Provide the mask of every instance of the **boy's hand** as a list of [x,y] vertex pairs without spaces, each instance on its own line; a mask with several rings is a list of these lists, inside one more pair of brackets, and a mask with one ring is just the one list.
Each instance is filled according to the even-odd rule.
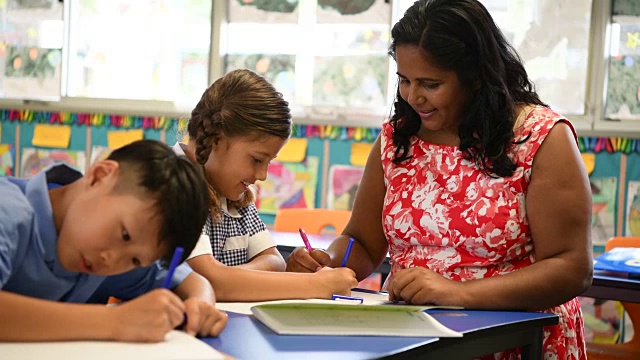
[[170,291],[165,289],[156,289],[137,298],[123,303],[117,306],[107,308],[115,314],[110,318],[114,321],[110,322],[111,338],[120,341],[149,342],[158,342],[163,341],[166,334],[173,329],[182,323],[185,311],[185,305],[179,297]]
[[340,268],[334,268],[324,267],[315,274],[313,275],[316,279],[317,285],[314,287],[322,291],[318,295],[322,298],[331,299],[333,294],[350,296],[351,292],[351,289],[357,286],[358,282],[355,276],[354,271],[349,268],[344,267]]
[[184,331],[192,335],[197,335],[202,337],[215,336],[219,335],[226,325],[228,317],[226,313],[215,308],[214,304],[195,298],[190,298],[184,301],[186,308],[187,323],[184,328]]
[[329,265],[331,261],[329,254],[323,250],[319,249],[314,249],[310,254],[305,247],[298,247],[290,254],[287,260],[287,266],[286,271],[293,272],[315,272],[319,270],[323,267]]

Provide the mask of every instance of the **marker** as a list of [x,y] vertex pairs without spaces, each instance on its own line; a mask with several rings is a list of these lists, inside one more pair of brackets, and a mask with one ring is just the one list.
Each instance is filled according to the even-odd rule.
[[305,232],[302,228],[299,228],[299,232],[302,239],[304,243],[306,248],[307,248],[308,252],[312,252],[313,250],[313,248],[311,246],[306,233]]
[[175,271],[182,257],[184,250],[182,247],[176,247],[171,261],[168,270],[168,272],[163,284],[163,288],[168,289],[170,288],[171,282]]
[[340,267],[344,267],[347,265],[348,259],[350,255],[354,241],[355,240],[351,237],[349,240],[344,256],[340,265]]

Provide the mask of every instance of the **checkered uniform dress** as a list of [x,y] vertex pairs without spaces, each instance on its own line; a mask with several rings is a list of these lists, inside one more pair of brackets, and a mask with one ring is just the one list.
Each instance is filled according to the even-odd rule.
[[[240,209],[228,211],[225,206],[222,207],[221,216],[221,220],[216,223],[212,222],[211,214],[208,218],[203,231],[209,238],[214,258],[228,266],[235,266],[245,264],[256,255],[261,252],[276,245],[261,219],[254,204],[248,206]],[[221,204],[226,204],[226,199],[221,199]]]

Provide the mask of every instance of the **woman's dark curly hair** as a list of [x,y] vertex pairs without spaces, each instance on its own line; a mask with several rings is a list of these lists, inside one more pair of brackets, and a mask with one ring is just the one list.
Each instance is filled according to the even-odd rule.
[[[468,159],[472,160],[488,174],[504,177],[512,175],[517,165],[507,156],[514,142],[515,108],[517,103],[548,106],[541,101],[515,49],[509,44],[485,7],[478,0],[419,0],[412,5],[391,31],[392,40],[388,54],[395,59],[397,45],[412,45],[420,47],[441,69],[455,72],[463,85],[470,87],[479,84],[461,120],[458,132],[460,140],[460,149]],[[393,128],[393,142],[396,147],[394,162],[399,163],[409,158],[409,138],[418,132],[421,124],[421,118],[401,96],[398,88],[390,123]]]

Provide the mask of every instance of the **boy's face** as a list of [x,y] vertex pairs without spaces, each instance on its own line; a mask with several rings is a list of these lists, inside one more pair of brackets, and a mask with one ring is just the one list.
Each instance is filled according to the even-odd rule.
[[122,273],[139,266],[148,266],[165,254],[167,249],[159,244],[158,237],[160,226],[160,220],[156,213],[153,200],[141,194],[142,190],[135,188],[125,191],[113,192],[119,176],[119,167],[117,163],[111,162],[106,165],[94,165],[80,181],[80,188],[65,200],[68,204],[59,228],[57,251],[59,261],[66,270],[104,276]]
[[228,138],[224,136],[215,143],[205,165],[205,169],[214,189],[228,199],[234,201],[241,199],[243,193],[249,189],[249,185],[254,183],[258,180],[264,181],[267,177],[268,166],[285,144],[287,140],[273,135],[262,134],[253,136]]

